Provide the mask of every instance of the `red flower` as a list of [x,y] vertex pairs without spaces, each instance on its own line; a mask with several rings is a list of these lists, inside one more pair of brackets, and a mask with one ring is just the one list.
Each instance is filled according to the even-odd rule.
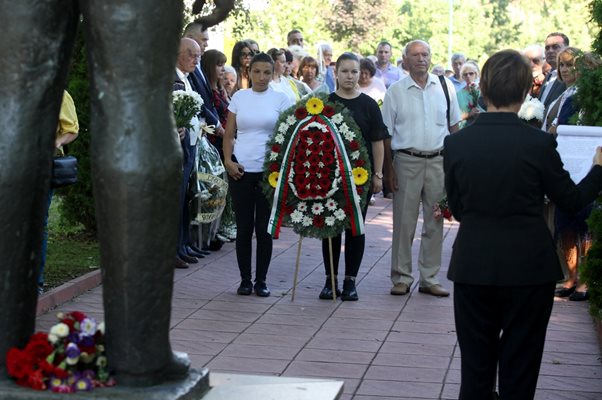
[[324,140],[324,136],[321,131],[317,131],[317,130],[313,132],[313,134],[312,139],[314,143],[319,143]]
[[309,146],[309,150],[313,153],[315,154],[319,153],[321,149],[320,145],[316,142],[313,143],[313,144]]
[[331,134],[329,133],[325,133],[323,136],[324,143],[325,142],[332,143],[334,142]]
[[304,175],[296,175],[293,181],[298,190],[300,190],[300,188],[307,186],[308,182]]
[[329,166],[333,164],[334,162],[334,158],[332,154],[330,153],[324,153],[321,159],[322,163],[326,166]]
[[55,367],[55,366],[44,359],[45,360],[41,360],[38,364],[38,366],[46,375],[50,375],[54,373]]
[[310,174],[314,175],[320,171],[320,170],[317,164],[312,164],[309,168],[309,170]]
[[322,146],[322,151],[325,153],[329,153],[333,151],[334,149],[334,143],[331,141],[324,141],[321,146]]
[[452,214],[450,210],[449,209],[445,209],[444,211],[443,209],[443,217],[449,220],[451,220],[452,216]]
[[70,312],[69,315],[78,322],[82,322],[86,317],[87,316],[83,313],[78,311],[72,311],[74,312]]
[[303,165],[299,163],[296,163],[294,166],[294,170],[295,174],[300,175],[304,175],[307,170],[307,168]]
[[309,160],[310,164],[315,165],[317,165],[321,160],[320,156],[317,154],[314,153],[309,156]]
[[360,146],[359,142],[355,141],[357,140],[352,140],[349,144],[349,146],[352,151],[356,151],[359,150]]
[[276,163],[271,163],[269,167],[269,171],[272,172],[278,172],[280,170],[280,166]]
[[365,165],[365,161],[363,159],[359,159],[355,161],[355,166],[358,167],[363,167]]
[[315,215],[313,219],[313,225],[318,228],[322,228],[324,225],[325,220],[323,216],[319,215]]
[[310,198],[314,198],[318,196],[318,189],[314,186],[316,185],[312,185],[309,190],[309,196]]
[[281,151],[281,146],[278,144],[273,144],[272,147],[272,151],[278,153]]
[[333,116],[335,112],[335,110],[332,106],[328,105],[325,105],[322,111],[322,114],[327,117],[329,118]]
[[25,348],[25,352],[27,352],[36,363],[51,354],[54,349],[52,345],[48,341],[47,334],[43,333],[35,333],[30,339],[28,343]]
[[305,151],[298,151],[296,155],[296,161],[298,164],[302,164],[305,163],[308,159],[306,154]]
[[64,369],[57,367],[56,367],[53,372],[56,378],[62,379],[66,379],[69,375],[69,373]]
[[29,353],[26,352],[13,347],[8,351],[6,359],[6,363],[7,371],[10,376],[15,378],[19,380],[25,378],[33,372],[33,365],[34,361]]
[[74,325],[76,321],[74,319],[70,318],[64,318],[60,321],[66,324],[69,328],[69,332],[72,333],[75,331]]
[[294,113],[296,118],[299,120],[303,119],[308,116],[307,111],[304,107],[300,107],[296,109]]
[[330,189],[332,183],[330,179],[327,177],[322,177],[321,179],[320,177],[319,183],[320,187],[327,191]]
[[302,199],[306,199],[309,195],[309,191],[304,187],[298,187],[297,190],[297,194],[298,198]]
[[321,168],[320,171],[322,177],[328,177],[331,173],[331,169],[325,166],[326,167]]
[[363,188],[360,186],[356,186],[356,190],[359,195],[361,195],[363,192]]
[[36,390],[45,390],[47,387],[45,383],[44,382],[44,378],[45,378],[42,372],[43,371],[39,369],[32,372],[28,377],[27,383],[28,382],[29,387]]

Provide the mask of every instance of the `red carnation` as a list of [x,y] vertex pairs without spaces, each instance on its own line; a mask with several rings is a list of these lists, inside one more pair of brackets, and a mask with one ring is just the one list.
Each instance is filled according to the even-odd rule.
[[321,172],[322,177],[326,177],[330,175],[331,173],[331,169],[327,167],[324,167],[320,169],[320,174]]
[[298,151],[296,155],[296,161],[298,164],[302,164],[305,163],[308,159],[306,154],[305,151]]
[[33,372],[33,360],[30,354],[26,352],[13,347],[8,351],[6,359],[6,366],[8,374],[18,380],[25,378]]
[[298,174],[304,175],[307,170],[306,167],[299,163],[296,163],[294,166],[294,170],[295,174],[300,175]]
[[39,369],[34,371],[28,376],[28,378],[27,382],[29,387],[35,390],[45,390],[47,387],[45,383],[44,382],[44,378],[45,378],[42,372],[43,371]]
[[363,167],[365,165],[365,161],[363,159],[359,159],[355,161],[355,166],[358,167]]
[[37,363],[39,361],[46,358],[54,349],[52,345],[48,342],[47,334],[43,333],[35,333],[30,339],[26,347],[25,346],[25,351],[32,357],[33,361]]
[[313,225],[318,228],[322,228],[324,225],[325,220],[323,216],[319,215],[316,215],[313,220]]
[[313,143],[313,144],[309,146],[309,149],[311,152],[316,154],[320,152],[321,148],[319,144],[316,142]]
[[311,198],[315,198],[319,195],[318,190],[315,186],[316,185],[312,185],[309,190],[308,192],[309,194],[307,195]]
[[300,107],[295,110],[295,117],[300,120],[306,118],[308,114],[307,115],[307,111],[304,107]]
[[355,141],[357,140],[352,140],[349,144],[349,146],[352,151],[356,151],[359,150],[360,147],[359,142]]
[[308,186],[306,185],[308,184],[307,180],[304,175],[296,175],[294,179],[294,183],[297,188],[299,189],[302,187]]
[[334,158],[332,154],[330,153],[324,153],[321,159],[322,163],[326,166],[329,166],[333,164],[334,162]]
[[60,379],[64,379],[68,377],[69,376],[69,372],[62,368],[56,367],[53,372],[56,378]]
[[278,153],[281,151],[281,146],[278,144],[273,144],[272,147],[272,151]]
[[78,322],[82,322],[86,317],[87,316],[83,313],[78,311],[74,311],[69,313],[73,319],[74,319]]
[[452,218],[452,214],[450,210],[449,209],[445,209],[444,211],[443,209],[443,217],[449,220]]
[[321,160],[319,155],[314,153],[309,156],[309,160],[310,164],[315,165],[317,165]]
[[312,164],[309,168],[309,170],[310,174],[314,175],[320,171],[318,165],[316,164]]
[[306,199],[309,195],[309,191],[304,187],[299,187],[297,190],[297,197],[301,199]]
[[328,105],[325,105],[322,111],[322,114],[327,117],[329,118],[333,116],[335,112],[335,110],[332,106]]
[[325,133],[323,136],[323,138],[324,142],[331,143],[333,143],[333,139],[331,134],[329,133]]
[[331,141],[324,141],[322,144],[322,151],[326,153],[329,153],[333,151],[334,149],[334,143]]
[[326,190],[327,192],[330,188],[332,183],[330,179],[327,177],[322,177],[321,179],[320,177],[319,183],[320,187]]
[[280,166],[276,163],[271,163],[269,167],[269,171],[272,172],[278,172],[280,168]]

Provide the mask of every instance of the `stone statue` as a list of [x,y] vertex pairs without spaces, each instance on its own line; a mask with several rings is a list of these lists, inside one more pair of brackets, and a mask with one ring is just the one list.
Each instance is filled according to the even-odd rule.
[[[93,182],[100,246],[108,357],[120,386],[147,386],[186,376],[189,366],[173,355],[169,341],[169,332],[173,279],[173,256],[178,230],[178,192],[182,155],[170,114],[173,73],[182,25],[183,5],[181,0],[46,0],[14,1],[0,0],[0,55],[0,179],[0,368],[0,379],[6,380],[5,356],[11,346],[23,347],[34,329],[37,298],[37,280],[45,203],[50,182],[54,137],[62,94],[65,87],[71,51],[79,18],[83,14],[91,78],[91,151]],[[215,0],[216,7],[212,15],[195,21],[207,27],[222,21],[233,7],[235,0]],[[204,2],[196,0],[194,11],[199,12]]]

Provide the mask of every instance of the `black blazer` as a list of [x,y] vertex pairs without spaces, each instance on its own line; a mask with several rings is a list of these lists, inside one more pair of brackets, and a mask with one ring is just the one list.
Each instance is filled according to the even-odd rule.
[[219,119],[217,112],[213,103],[213,92],[202,75],[200,70],[197,66],[193,72],[187,75],[193,89],[194,90],[201,95],[204,103],[201,110],[201,115],[205,118],[205,122],[209,125],[218,125]]
[[526,125],[513,113],[486,113],[479,115],[474,124],[446,137],[444,155],[445,186],[451,211],[460,224],[454,245],[447,278],[458,283],[503,286],[537,285],[557,281],[563,277],[553,239],[543,217],[543,200],[545,194],[562,210],[575,213],[595,199],[602,186],[602,166],[595,166],[579,184],[575,185],[566,171],[556,150],[556,142],[552,135]]
[[[550,91],[546,98],[544,103],[545,111],[546,113],[551,103],[561,95],[566,89],[566,84],[557,79],[551,85]],[[549,73],[543,83],[540,90],[539,96],[538,96],[541,101],[541,97],[545,90],[548,85],[550,85],[549,80],[551,76],[551,73]]]

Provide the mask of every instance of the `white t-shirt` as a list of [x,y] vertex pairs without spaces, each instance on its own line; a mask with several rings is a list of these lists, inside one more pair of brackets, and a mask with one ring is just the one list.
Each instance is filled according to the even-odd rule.
[[288,99],[291,106],[296,103],[298,99],[297,95],[291,85],[292,81],[291,83],[287,78],[281,75],[280,82],[276,82],[272,80],[269,85],[274,90],[286,94]]
[[235,92],[227,109],[236,115],[237,137],[233,152],[238,162],[243,165],[246,172],[263,172],[263,166],[266,150],[266,144],[273,132],[280,113],[290,106],[289,99],[284,93],[275,91],[269,87],[263,92],[256,92],[251,89],[245,89]]

